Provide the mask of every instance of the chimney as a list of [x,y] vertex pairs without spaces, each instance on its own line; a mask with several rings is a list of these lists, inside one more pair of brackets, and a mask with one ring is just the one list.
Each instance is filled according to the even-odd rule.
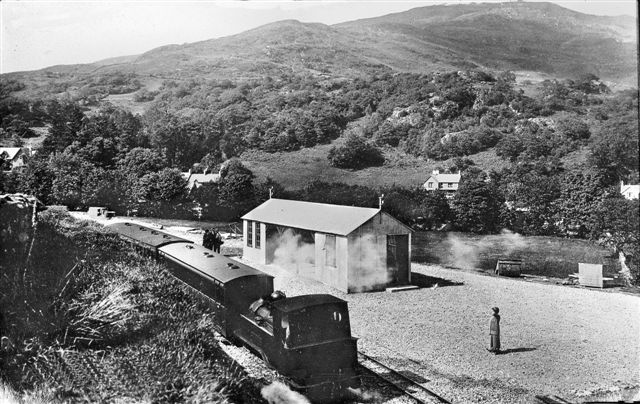
[[438,175],[440,174],[439,170],[433,170],[432,173],[434,175]]
[[384,194],[381,194],[379,197],[379,207],[380,211],[382,208],[383,203],[384,205],[383,197],[384,199]]

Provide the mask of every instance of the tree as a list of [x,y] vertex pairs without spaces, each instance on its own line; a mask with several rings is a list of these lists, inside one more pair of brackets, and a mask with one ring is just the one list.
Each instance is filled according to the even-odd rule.
[[361,137],[354,135],[350,135],[342,146],[333,146],[328,153],[329,164],[335,167],[344,168],[360,169],[371,166],[378,166],[384,164],[384,158],[381,151],[373,145],[367,142]]
[[557,201],[557,209],[556,220],[561,231],[568,235],[574,235],[581,238],[585,238],[591,233],[594,226],[592,222],[594,215],[594,211],[601,203],[603,199],[618,190],[608,188],[606,177],[602,172],[593,171],[595,172],[575,172],[569,173],[563,177],[560,183],[560,195]]
[[438,190],[432,191],[423,190],[423,197],[421,203],[421,214],[416,219],[417,224],[426,229],[435,229],[454,220],[454,215],[446,196],[445,193]]
[[139,199],[143,199],[149,201],[174,201],[184,196],[187,186],[187,182],[178,169],[166,168],[158,172],[152,172],[145,175],[139,179],[134,193]]
[[554,234],[555,230],[556,201],[560,195],[560,187],[557,175],[549,175],[534,164],[518,164],[511,169],[503,171],[496,180],[502,185],[502,192],[507,203],[501,213],[501,221],[504,226],[520,233],[531,235],[547,235]]
[[458,190],[453,199],[452,205],[456,217],[455,221],[458,228],[462,230],[481,234],[488,233],[493,233],[499,230],[499,210],[502,203],[497,187],[492,183],[486,181],[486,176],[480,176],[478,177],[464,178],[461,182]]
[[19,190],[27,194],[33,195],[45,204],[49,204],[53,202],[51,192],[55,175],[53,171],[50,167],[47,160],[41,156],[31,159],[28,163],[25,170],[21,173]]
[[638,150],[638,120],[637,113],[632,112],[619,117],[609,119],[597,134],[590,147],[589,162],[605,173],[607,182],[613,184],[627,177],[630,172],[637,171],[639,167]]
[[583,121],[579,119],[572,117],[562,119],[557,121],[556,126],[557,131],[561,134],[563,138],[572,141],[576,141],[585,140],[589,138],[591,134],[588,125]]
[[53,101],[47,105],[47,111],[49,115],[51,124],[48,134],[44,140],[41,148],[40,153],[47,155],[53,152],[61,152],[68,146],[78,139],[78,134],[82,127],[84,115],[82,110],[78,105],[71,103],[60,103]]
[[220,182],[219,191],[219,204],[224,207],[231,210],[234,214],[234,219],[247,212],[255,206],[255,190],[253,184],[253,176],[245,173],[233,173],[223,177]]
[[223,179],[235,175],[248,175],[251,179],[255,178],[253,172],[244,166],[240,160],[236,158],[233,158],[223,163],[222,167],[220,171],[221,177]]
[[84,184],[94,168],[90,163],[77,156],[65,153],[61,153],[52,157],[49,163],[55,177],[52,183],[51,192],[53,201],[56,203],[66,205],[71,209],[84,206],[83,189]]
[[137,178],[140,178],[148,174],[159,171],[166,167],[166,163],[162,155],[158,151],[145,148],[138,147],[131,150],[121,159],[117,163],[117,169],[127,175],[132,175]]
[[636,285],[640,286],[640,226],[639,222],[640,214],[640,205],[638,200],[629,200],[622,198],[618,192],[602,200],[594,210],[593,208],[591,222],[593,226],[591,230],[592,238],[600,240],[616,252],[622,252],[626,258],[626,263],[630,270],[631,274],[631,282]]

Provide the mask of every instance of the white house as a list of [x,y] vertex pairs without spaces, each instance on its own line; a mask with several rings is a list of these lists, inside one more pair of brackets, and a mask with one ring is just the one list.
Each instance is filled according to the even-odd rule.
[[461,179],[461,173],[451,174],[441,174],[438,170],[434,170],[432,174],[424,184],[423,187],[428,190],[439,190],[452,193],[456,192],[458,189],[459,183]]
[[640,197],[640,185],[636,184],[636,185],[627,184],[626,186],[622,180],[620,186],[620,191],[621,193],[625,198],[630,200],[635,199],[639,199]]
[[26,165],[27,160],[31,153],[29,148],[11,147],[0,147],[0,158],[9,161],[9,169],[14,169]]
[[326,204],[271,198],[242,217],[244,238],[243,257],[251,261],[262,264],[274,264],[295,274],[322,282],[347,293],[381,289],[391,286],[409,285],[410,279],[411,229],[380,209]]

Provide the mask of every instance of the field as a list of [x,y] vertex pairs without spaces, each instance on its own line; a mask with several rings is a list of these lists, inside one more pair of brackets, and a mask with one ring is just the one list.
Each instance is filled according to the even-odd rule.
[[446,267],[480,270],[490,272],[495,268],[498,259],[523,259],[522,272],[533,275],[557,278],[566,278],[569,274],[578,273],[578,263],[604,264],[607,274],[613,275],[620,270],[620,264],[608,249],[586,240],[536,236],[524,237],[514,233],[504,232],[498,235],[480,236],[466,233],[446,232],[414,232],[412,239],[412,257],[413,261],[440,265]]
[[[239,159],[260,179],[270,177],[287,189],[292,190],[302,188],[313,180],[328,182],[339,182],[351,185],[361,185],[373,188],[387,187],[395,185],[410,188],[420,186],[426,181],[433,170],[440,167],[448,169],[452,164],[452,160],[437,161],[419,158],[406,154],[394,149],[384,149],[386,163],[382,166],[356,170],[341,169],[330,166],[327,159],[327,155],[332,145],[341,143],[342,139],[337,139],[330,145],[321,145],[292,152],[283,152],[269,153],[258,151],[244,152]],[[488,171],[492,169],[498,170],[508,165],[505,161],[495,155],[495,151],[491,150],[468,156],[479,167]]]

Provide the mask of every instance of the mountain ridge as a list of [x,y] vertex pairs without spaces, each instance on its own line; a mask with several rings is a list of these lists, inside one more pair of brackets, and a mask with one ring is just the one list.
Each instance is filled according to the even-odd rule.
[[533,71],[554,75],[560,78],[592,73],[606,80],[637,85],[637,51],[634,18],[588,15],[550,3],[516,2],[426,6],[391,14],[330,25],[287,20],[273,22],[233,35],[190,43],[164,45],[140,54],[105,59],[89,64],[51,66],[37,71],[8,73],[4,76],[45,81],[52,76],[126,73],[140,76],[178,79],[201,77],[206,79],[221,78],[238,80],[294,72],[343,77],[352,77],[389,71],[423,73],[464,69],[479,69]]

